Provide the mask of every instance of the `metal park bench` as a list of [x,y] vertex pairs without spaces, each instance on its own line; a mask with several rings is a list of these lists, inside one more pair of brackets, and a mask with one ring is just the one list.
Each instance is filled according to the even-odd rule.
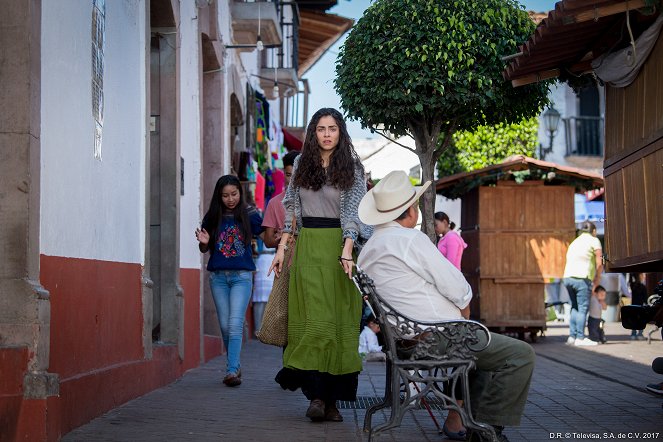
[[[480,323],[468,320],[455,320],[432,323],[413,320],[395,310],[377,293],[373,282],[364,271],[357,267],[353,279],[371,309],[383,333],[384,343],[383,349],[386,354],[386,372],[385,395],[382,401],[368,408],[365,416],[363,430],[369,433],[369,442],[381,432],[400,426],[403,417],[407,411],[425,406],[435,421],[427,403],[435,403],[444,409],[458,411],[468,432],[478,432],[483,441],[497,441],[494,429],[489,425],[475,421],[471,413],[468,374],[475,366],[476,357],[474,353],[487,347],[490,342],[489,330]],[[371,422],[375,411],[390,407],[390,414],[386,422],[374,427]],[[457,388],[462,392],[463,405],[459,406],[456,397]]]

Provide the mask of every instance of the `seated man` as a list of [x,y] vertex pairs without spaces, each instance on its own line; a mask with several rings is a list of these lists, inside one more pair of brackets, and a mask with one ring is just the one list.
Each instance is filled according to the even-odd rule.
[[[431,183],[415,189],[404,172],[396,171],[390,173],[364,196],[359,206],[359,218],[363,223],[376,226],[373,234],[364,247],[358,259],[358,264],[373,280],[378,293],[399,312],[416,320],[425,321],[437,321],[469,318],[469,305],[472,295],[471,288],[463,276],[438,250],[425,234],[415,229],[418,219],[417,204],[420,196]],[[502,434],[503,427],[519,425],[528,394],[535,358],[533,350],[527,343],[501,335],[491,333],[491,342],[487,348],[477,354],[476,372],[472,376],[470,383],[470,397],[475,419],[493,426],[501,441],[509,440]]]

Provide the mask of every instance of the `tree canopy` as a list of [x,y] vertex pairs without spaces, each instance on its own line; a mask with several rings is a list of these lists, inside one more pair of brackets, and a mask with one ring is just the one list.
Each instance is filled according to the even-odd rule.
[[[547,103],[548,83],[540,83],[514,88],[501,76],[506,64],[500,58],[517,52],[519,45],[529,37],[535,26],[523,8],[514,0],[376,0],[352,28],[339,54],[336,67],[335,87],[341,98],[341,105],[350,119],[359,120],[363,127],[382,129],[396,136],[410,134],[415,140],[415,150],[421,162],[423,182],[433,178],[436,161],[450,143],[452,134],[458,130],[469,130],[480,125],[518,121],[538,114],[543,105]],[[433,215],[434,192],[431,188],[421,200],[423,230],[433,238]]]
[[459,131],[453,134],[453,141],[450,145],[441,155],[437,164],[439,175],[441,177],[483,168],[500,162],[513,155],[522,155],[534,157],[538,143],[538,121],[536,117],[531,117],[516,123],[499,123],[495,125],[482,125],[471,131]]
[[457,129],[470,129],[480,124],[519,120],[537,113],[546,101],[548,83],[538,83],[514,89],[501,75],[505,65],[500,57],[517,52],[519,45],[527,39],[536,26],[515,0],[377,0],[366,11],[352,29],[338,56],[335,84],[343,108],[351,119],[356,119],[369,128],[383,127],[386,131],[399,136],[410,132],[408,121],[433,121],[437,119],[455,121]]

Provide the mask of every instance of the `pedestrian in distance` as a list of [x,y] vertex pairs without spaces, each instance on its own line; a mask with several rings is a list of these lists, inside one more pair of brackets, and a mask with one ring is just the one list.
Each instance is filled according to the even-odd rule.
[[283,369],[276,375],[276,381],[285,389],[295,390],[299,387],[310,403],[305,415],[313,421],[325,420],[339,422],[343,419],[336,405],[337,400],[355,401],[359,374],[362,364],[358,351],[359,325],[363,302],[351,279],[354,262],[353,247],[362,229],[357,214],[357,207],[366,190],[363,168],[353,146],[341,113],[332,108],[322,108],[315,113],[308,125],[301,155],[295,160],[294,171],[283,201],[286,213],[285,225],[271,268],[279,278],[284,265],[284,250],[288,245],[288,237],[293,234],[292,221],[296,216],[296,227],[299,232],[290,272],[288,302],[288,343],[283,356]]
[[285,225],[285,209],[282,203],[293,172],[294,162],[299,154],[297,151],[292,151],[283,156],[283,170],[285,178],[285,190],[269,200],[266,208],[262,225],[265,229],[264,236],[264,242],[267,247],[272,248],[276,248],[280,240],[283,229]]
[[[631,305],[646,305],[648,296],[647,294],[646,281],[646,275],[643,273],[631,273],[629,277],[629,284],[631,292]],[[630,338],[632,340],[643,340],[647,339],[643,336],[644,329],[642,330],[632,330]]]
[[455,223],[450,221],[449,216],[445,213],[440,211],[434,214],[434,224],[436,235],[439,237],[437,245],[438,249],[442,254],[446,258],[458,269],[461,270],[461,261],[464,249],[467,248],[467,245],[460,235],[455,229]]
[[598,344],[584,335],[591,294],[600,281],[602,269],[602,247],[597,235],[596,227],[591,221],[584,221],[581,226],[580,234],[569,246],[567,251],[563,282],[569,294],[571,302],[571,310],[569,324],[569,336],[566,344],[580,346],[590,346]]
[[606,291],[604,287],[599,285],[594,288],[591,296],[589,308],[589,313],[587,325],[589,339],[595,342],[603,344],[607,342],[603,328],[604,321],[602,318],[602,311],[607,309],[606,298]]
[[241,375],[240,356],[244,326],[244,318],[252,292],[253,274],[256,269],[252,255],[252,238],[261,234],[261,216],[257,209],[246,204],[241,183],[236,176],[226,175],[218,179],[207,211],[203,219],[201,227],[194,232],[199,244],[199,250],[203,253],[210,253],[207,269],[210,273],[209,281],[224,344],[227,354],[227,368],[223,383],[228,386],[237,386],[241,384]]

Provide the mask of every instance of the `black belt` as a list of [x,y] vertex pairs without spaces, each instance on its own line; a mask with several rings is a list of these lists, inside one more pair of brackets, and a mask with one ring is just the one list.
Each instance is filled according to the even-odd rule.
[[302,217],[302,223],[304,228],[340,228],[341,226],[340,219],[336,218],[314,217]]

